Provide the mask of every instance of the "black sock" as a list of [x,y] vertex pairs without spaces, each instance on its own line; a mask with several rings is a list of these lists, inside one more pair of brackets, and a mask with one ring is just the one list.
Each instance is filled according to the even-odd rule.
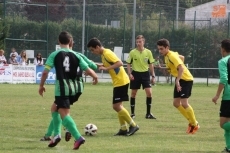
[[134,114],[135,110],[135,98],[132,98],[131,96],[130,100],[131,114]]
[[152,97],[147,97],[146,100],[147,114],[150,114],[151,113],[151,109]]

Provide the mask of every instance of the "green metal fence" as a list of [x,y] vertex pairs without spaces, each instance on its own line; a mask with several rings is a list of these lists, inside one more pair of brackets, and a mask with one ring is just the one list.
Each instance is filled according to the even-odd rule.
[[[91,59],[99,63],[100,58],[87,51],[86,44],[91,37],[98,37],[106,48],[109,48],[113,50],[114,46],[123,46],[123,53],[128,53],[132,48],[132,10],[133,4],[86,4],[85,29],[85,37],[82,38],[82,13],[83,8],[82,4],[77,4],[71,5],[67,3],[65,4],[45,4],[23,3],[18,3],[13,0],[5,0],[3,4],[3,16],[5,24],[10,26],[10,30],[4,42],[6,54],[7,58],[10,54],[10,50],[13,46],[19,52],[24,49],[29,50],[35,50],[35,54],[39,52],[42,53],[43,57],[47,57],[51,52],[55,50],[55,46],[58,44],[57,39],[59,33],[63,30],[69,31],[73,35],[75,43],[74,50],[82,52],[82,46],[84,46],[84,53]],[[170,42],[172,50],[176,51],[185,56],[185,62],[192,68],[213,68],[217,67],[217,62],[221,57],[219,50],[219,44],[222,39],[229,37],[229,20],[213,25],[211,19],[201,20],[196,20],[196,12],[194,12],[194,20],[184,20],[183,15],[186,10],[180,10],[180,16],[179,20],[175,20],[174,14],[171,16],[166,16],[165,12],[161,12],[159,8],[151,14],[147,14],[149,10],[143,10],[143,8],[137,9],[136,35],[142,34],[146,39],[145,47],[150,49],[155,57],[160,55],[157,50],[156,41],[161,38],[167,38]],[[199,77],[205,77],[208,75],[212,77],[217,77],[217,72],[202,70],[204,71],[192,69],[193,75]],[[84,40],[85,44],[82,44],[82,39]]]

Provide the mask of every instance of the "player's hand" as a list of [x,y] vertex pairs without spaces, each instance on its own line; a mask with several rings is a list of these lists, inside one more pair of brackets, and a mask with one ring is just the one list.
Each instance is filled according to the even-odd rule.
[[217,104],[217,101],[219,97],[220,96],[216,96],[212,98],[212,102],[216,104]]
[[153,76],[151,80],[152,85],[156,84],[155,83],[155,78]]
[[98,68],[104,65],[101,63],[94,63],[96,64]]
[[129,78],[132,82],[134,80],[134,76],[131,74],[129,74]]
[[97,69],[101,70],[105,70],[106,72],[107,68],[103,66],[101,66]]
[[44,86],[40,86],[39,89],[39,96],[40,94],[43,98],[43,92],[45,92],[45,87]]
[[180,92],[182,88],[180,85],[179,80],[177,78],[175,82],[177,90],[179,92]]
[[98,79],[99,78],[95,77],[93,79],[93,85],[96,85],[98,83]]

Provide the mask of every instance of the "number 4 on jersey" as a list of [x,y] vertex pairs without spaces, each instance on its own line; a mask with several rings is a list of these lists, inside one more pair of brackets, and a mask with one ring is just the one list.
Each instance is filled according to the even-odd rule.
[[65,56],[65,58],[63,62],[63,67],[65,67],[65,72],[69,72],[70,71],[69,66],[70,68],[69,57],[67,56]]

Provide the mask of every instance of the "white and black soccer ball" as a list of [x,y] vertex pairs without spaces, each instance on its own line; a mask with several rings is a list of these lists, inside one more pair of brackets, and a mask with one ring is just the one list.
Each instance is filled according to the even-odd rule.
[[84,129],[85,135],[88,135],[92,136],[97,134],[97,130],[98,130],[96,125],[95,125],[91,123],[90,123],[86,125]]

